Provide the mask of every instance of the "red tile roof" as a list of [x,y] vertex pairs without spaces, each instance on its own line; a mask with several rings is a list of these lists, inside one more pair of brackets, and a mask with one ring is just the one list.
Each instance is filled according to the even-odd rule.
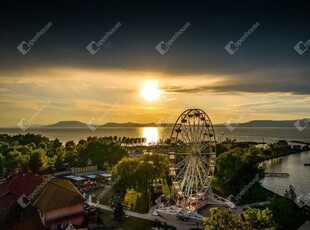
[[29,195],[36,189],[36,187],[40,185],[44,180],[41,176],[35,175],[19,175],[17,176],[12,177],[14,178],[9,179],[4,183],[0,185],[0,198],[4,196],[4,195],[8,193],[13,194],[19,197],[24,194],[28,196]]

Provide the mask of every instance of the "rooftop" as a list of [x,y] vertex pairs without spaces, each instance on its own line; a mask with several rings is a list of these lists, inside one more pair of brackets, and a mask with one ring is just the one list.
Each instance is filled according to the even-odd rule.
[[19,175],[13,177],[9,179],[4,183],[0,185],[0,198],[9,193],[15,195],[19,197],[24,194],[28,196],[29,195],[34,191],[36,187],[40,185],[44,180],[41,176],[35,175]]
[[52,178],[47,184],[38,198],[34,204],[34,206],[40,210],[41,211],[47,211],[79,204],[84,202],[84,198],[74,185],[69,181],[65,179],[56,178]]

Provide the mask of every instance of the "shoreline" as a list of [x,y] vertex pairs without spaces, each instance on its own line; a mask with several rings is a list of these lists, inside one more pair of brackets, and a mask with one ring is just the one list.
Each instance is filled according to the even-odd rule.
[[280,155],[268,157],[263,159],[258,163],[263,163],[265,161],[278,158],[282,157],[296,154],[304,152],[310,151],[310,150],[303,150],[299,151],[290,153],[285,153]]

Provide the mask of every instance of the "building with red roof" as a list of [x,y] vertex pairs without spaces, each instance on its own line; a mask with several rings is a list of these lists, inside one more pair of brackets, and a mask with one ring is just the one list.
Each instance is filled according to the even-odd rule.
[[36,175],[19,175],[8,179],[6,182],[0,185],[0,213],[3,212],[7,211],[11,208],[16,205],[17,200],[23,195],[28,196],[41,184],[43,183],[44,179],[43,177]]
[[74,185],[69,180],[56,178],[49,178],[47,179],[37,175],[19,175],[11,178],[2,184],[0,186],[0,229],[8,229],[12,230],[17,229],[37,229],[35,230],[51,229],[49,230],[64,228],[69,225],[74,226],[81,226],[84,222],[84,198]]
[[44,178],[40,176],[36,175],[18,175],[7,179],[4,183],[0,185],[0,219],[1,229],[18,229],[22,229],[21,227],[26,225],[30,229],[44,229],[42,224],[35,210],[31,204],[27,199],[26,207],[22,207],[18,201],[22,196],[28,197],[30,195],[44,182]]

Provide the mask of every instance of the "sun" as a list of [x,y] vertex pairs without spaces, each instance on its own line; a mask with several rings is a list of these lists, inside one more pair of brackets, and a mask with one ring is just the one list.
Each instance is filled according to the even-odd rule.
[[155,81],[147,81],[143,86],[143,88],[141,90],[141,94],[143,98],[149,101],[156,101],[160,96],[161,92],[158,88],[158,83]]

